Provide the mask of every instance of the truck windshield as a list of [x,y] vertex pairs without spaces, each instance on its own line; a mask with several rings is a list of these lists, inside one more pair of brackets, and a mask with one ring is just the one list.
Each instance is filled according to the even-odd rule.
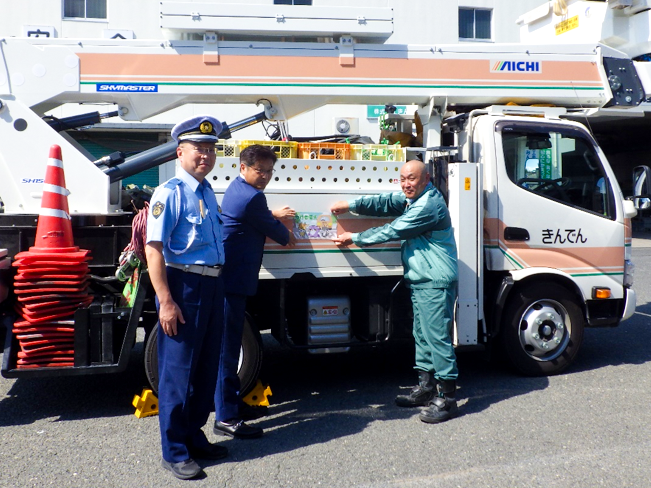
[[550,126],[538,126],[509,123],[498,124],[498,130],[501,130],[506,170],[511,181],[523,189],[553,200],[610,218],[614,218],[615,209],[610,185],[592,141],[580,131],[573,128],[561,129]]

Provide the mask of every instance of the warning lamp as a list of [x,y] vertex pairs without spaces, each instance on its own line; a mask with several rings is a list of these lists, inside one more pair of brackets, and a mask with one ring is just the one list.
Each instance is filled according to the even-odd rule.
[[595,299],[607,299],[611,297],[611,292],[610,288],[600,287],[593,287],[592,292],[592,298]]

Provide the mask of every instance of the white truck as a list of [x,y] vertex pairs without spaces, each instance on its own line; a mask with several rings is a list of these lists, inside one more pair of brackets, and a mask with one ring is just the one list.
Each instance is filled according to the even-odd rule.
[[[258,295],[250,299],[240,372],[244,392],[252,387],[260,369],[262,353],[259,331],[268,329],[282,344],[316,353],[352,351],[357,347],[381,346],[411,335],[411,307],[401,279],[400,242],[363,249],[336,247],[329,237],[332,233],[364,229],[384,221],[348,215],[333,221],[328,210],[332,202],[374,192],[397,191],[400,161],[422,154],[438,187],[448,196],[458,246],[460,279],[454,339],[457,348],[499,348],[520,372],[532,375],[557,374],[576,357],[586,326],[614,326],[634,313],[635,301],[630,260],[632,201],[625,200],[606,158],[586,127],[565,118],[592,108],[624,110],[638,106],[648,95],[629,56],[600,44],[561,46],[527,45],[470,45],[404,46],[362,43],[343,35],[337,44],[219,41],[211,32],[198,41],[93,40],[4,38],[0,74],[0,193],[5,209],[0,216],[0,245],[11,257],[33,243],[49,146],[58,143],[62,151],[76,244],[93,252],[92,305],[75,313],[75,367],[21,369],[16,367],[17,341],[11,331],[11,294],[4,303],[7,334],[2,373],[6,377],[112,373],[125,369],[138,326],[152,330],[156,319],[145,271],[133,307],[121,306],[119,288],[111,281],[120,252],[130,239],[132,213],[122,210],[120,179],[174,157],[170,143],[126,160],[116,155],[92,162],[73,139],[43,119],[44,112],[63,103],[114,103],[123,120],[139,120],[187,103],[254,103],[264,99],[265,117],[281,121],[327,103],[417,104],[423,127],[423,148],[351,147],[340,160],[315,151],[280,159],[266,193],[270,206],[291,205],[299,214],[293,230],[300,238],[295,250],[266,244]],[[220,157],[209,179],[219,198],[237,172],[237,157]],[[153,384],[157,382],[155,344],[150,335],[146,348],[146,371]],[[269,142],[281,151],[292,142]],[[5,282],[11,292],[11,275]]]

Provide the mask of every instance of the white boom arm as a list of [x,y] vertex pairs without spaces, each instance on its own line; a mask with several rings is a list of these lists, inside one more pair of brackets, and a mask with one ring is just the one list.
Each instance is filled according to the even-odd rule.
[[[66,39],[4,39],[0,44],[2,59],[0,68],[0,192],[7,213],[38,213],[43,174],[50,144],[62,145],[71,213],[104,214],[118,210],[119,199],[117,185],[111,185],[107,176],[65,139],[40,119],[44,112],[64,103],[116,103],[124,120],[140,120],[187,103],[253,103],[264,97],[276,107],[278,119],[285,119],[322,105],[336,103],[375,104],[416,104],[428,108],[422,116],[426,125],[432,114],[450,109],[515,102],[521,104],[548,103],[571,108],[615,106],[634,107],[646,97],[636,76],[627,77],[615,91],[608,82],[608,64],[632,67],[627,55],[598,44],[565,46],[483,45],[480,53],[474,45],[449,45],[433,46],[357,44],[345,35],[339,44],[304,43],[220,42],[208,34],[203,41],[76,40]],[[426,132],[434,133],[434,118]]]

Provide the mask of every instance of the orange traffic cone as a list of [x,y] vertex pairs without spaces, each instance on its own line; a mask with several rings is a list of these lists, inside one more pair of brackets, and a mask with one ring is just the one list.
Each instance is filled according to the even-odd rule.
[[51,145],[43,188],[42,202],[38,220],[34,246],[30,247],[29,252],[23,252],[16,255],[14,265],[31,264],[35,261],[41,261],[46,256],[55,262],[63,262],[77,264],[84,261],[89,252],[88,250],[80,250],[74,244],[67,197],[69,193],[65,186],[65,179],[61,154],[61,148],[57,145]]
[[73,243],[72,229],[67,198],[70,192],[66,189],[61,152],[61,148],[57,145],[52,145],[50,151],[43,188],[41,210],[39,216],[34,246],[29,250],[35,252],[48,251],[73,252],[79,250]]
[[[68,367],[74,365],[74,313],[77,308],[89,305],[93,298],[88,292],[89,252],[74,245],[67,197],[69,193],[66,188],[60,146],[52,145],[50,151],[43,188],[42,206],[39,215],[34,246],[16,255],[12,264],[19,269],[14,281],[14,290],[17,297],[16,310],[24,320],[15,322],[13,332],[20,345],[17,368],[54,367]],[[28,327],[30,333],[21,333]]]

